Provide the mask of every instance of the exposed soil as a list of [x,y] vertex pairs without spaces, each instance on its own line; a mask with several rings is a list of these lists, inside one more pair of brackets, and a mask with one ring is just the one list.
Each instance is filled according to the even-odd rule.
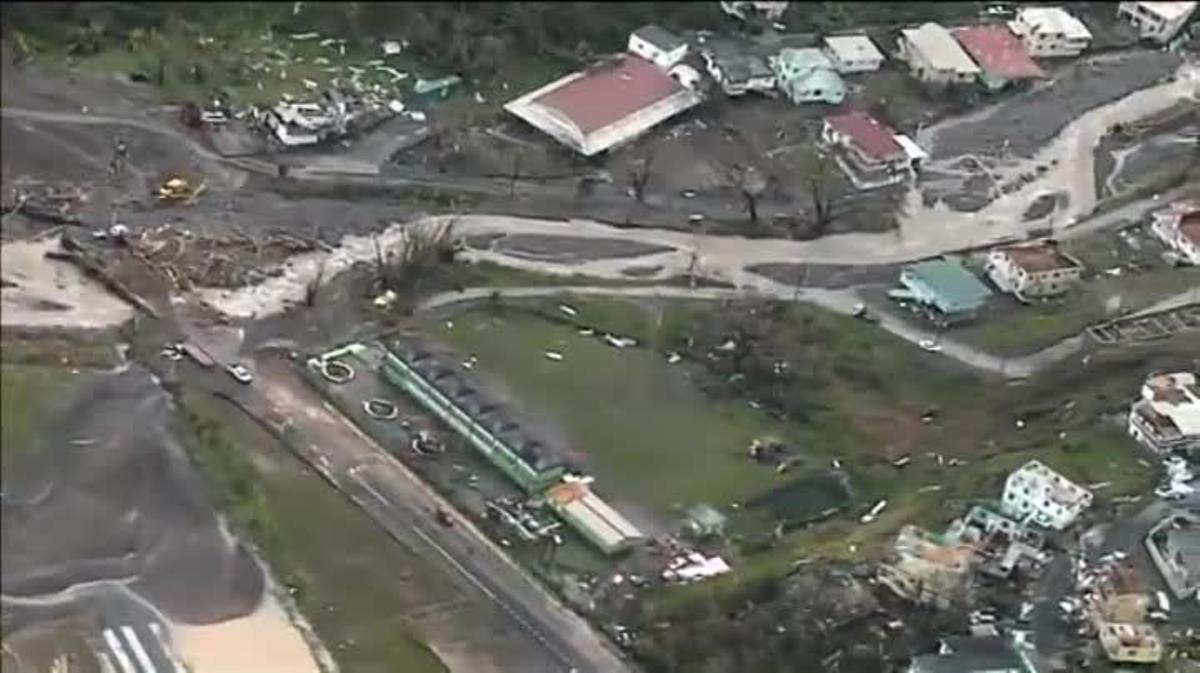
[[[100,377],[83,388],[53,425],[43,429],[52,439],[43,453],[30,456],[37,468],[28,471],[36,476],[6,486],[3,503],[2,583],[4,596],[34,600],[89,583],[114,583],[147,600],[173,621],[202,625],[247,614],[257,608],[263,593],[263,575],[252,555],[229,535],[213,512],[206,487],[170,433],[167,397],[144,370],[135,367]],[[69,593],[52,602],[70,604]]]

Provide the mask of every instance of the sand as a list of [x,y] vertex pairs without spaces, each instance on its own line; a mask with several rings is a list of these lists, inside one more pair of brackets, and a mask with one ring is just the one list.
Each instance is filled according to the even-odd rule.
[[0,322],[6,326],[87,328],[101,328],[119,325],[132,317],[133,309],[68,263],[45,259],[45,251],[59,248],[57,240],[9,242],[0,246],[0,267],[4,280],[18,285],[0,290]]
[[285,613],[272,597],[268,597],[260,608],[248,616],[206,626],[178,625],[173,626],[174,648],[178,656],[192,673],[321,673],[313,654],[297,628],[290,623]]

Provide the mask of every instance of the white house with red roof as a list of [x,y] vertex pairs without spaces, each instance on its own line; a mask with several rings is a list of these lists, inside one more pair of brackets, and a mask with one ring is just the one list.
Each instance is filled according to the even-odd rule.
[[1200,266],[1200,201],[1189,201],[1175,204],[1163,211],[1155,213],[1151,229],[1162,242],[1177,253],[1185,261],[1193,265]]
[[1046,74],[1029,55],[1025,45],[1008,27],[999,25],[959,27],[951,31],[952,35],[980,68],[978,79],[989,90],[998,90],[1014,82],[1045,78]]
[[687,87],[653,62],[631,54],[625,54],[566,76],[505,104],[506,110],[583,155],[591,156],[629,141],[656,125],[699,104],[703,98],[699,93]]
[[1052,296],[1064,293],[1081,280],[1084,266],[1077,260],[1063,251],[1051,241],[1039,241],[999,247],[989,252],[985,269],[990,279],[1001,289],[1023,299],[1027,299]]
[[821,139],[826,146],[832,149],[835,161],[855,186],[860,189],[869,189],[902,182],[912,176],[924,154],[916,144],[865,112],[851,110],[825,118]]

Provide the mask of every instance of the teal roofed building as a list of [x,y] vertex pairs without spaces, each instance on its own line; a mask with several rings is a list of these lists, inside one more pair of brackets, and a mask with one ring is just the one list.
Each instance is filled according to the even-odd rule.
[[940,324],[951,324],[974,319],[992,295],[991,290],[961,263],[958,257],[946,257],[905,266],[901,271],[900,280],[902,287],[889,291],[889,296],[898,300],[912,302],[924,310],[931,319]]
[[771,68],[776,77],[777,86],[793,103],[820,102],[839,105],[845,98],[847,93],[846,85],[827,56],[818,48],[786,48],[770,59]]

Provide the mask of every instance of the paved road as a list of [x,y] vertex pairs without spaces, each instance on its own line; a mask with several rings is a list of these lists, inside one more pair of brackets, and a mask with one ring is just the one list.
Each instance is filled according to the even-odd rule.
[[[418,477],[329,405],[286,363],[267,353],[260,358],[254,385],[236,389],[230,397],[255,418],[276,429],[295,452],[354,501],[391,535],[408,545],[414,541],[438,563],[448,566],[458,577],[502,609],[532,638],[544,656],[522,664],[522,670],[531,673],[574,671],[581,673],[622,673],[634,669],[580,617],[568,609],[518,567],[481,532],[459,515]],[[449,528],[436,523],[433,513],[438,505],[451,512],[456,524]]]

